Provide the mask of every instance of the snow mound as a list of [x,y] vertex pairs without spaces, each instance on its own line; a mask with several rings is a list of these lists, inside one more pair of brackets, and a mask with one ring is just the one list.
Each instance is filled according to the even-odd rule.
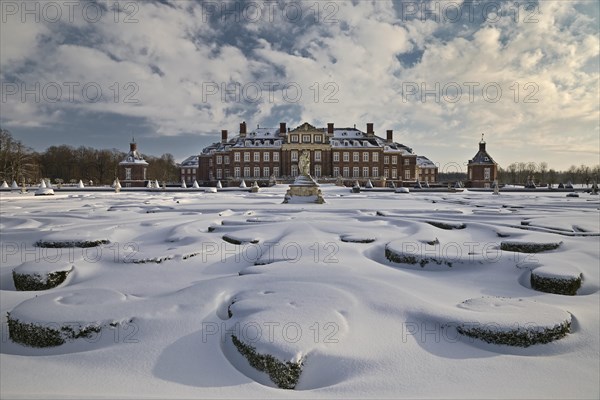
[[[316,365],[310,365],[311,352],[325,353],[339,345],[348,332],[348,322],[342,312],[357,301],[347,293],[333,286],[324,284],[287,282],[270,282],[262,291],[251,290],[234,295],[227,309],[229,317],[226,321],[226,330],[229,334],[222,343],[224,353],[236,368],[251,378],[263,384],[289,389],[294,389],[304,368],[320,368]],[[233,354],[232,349],[238,352],[246,359],[243,363]],[[303,382],[303,386],[311,386],[308,382]],[[255,370],[248,370],[249,365]]]

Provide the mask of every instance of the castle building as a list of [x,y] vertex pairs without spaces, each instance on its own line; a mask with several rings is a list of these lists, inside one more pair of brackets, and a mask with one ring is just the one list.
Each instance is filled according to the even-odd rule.
[[486,149],[486,142],[484,141],[483,136],[479,144],[479,150],[476,155],[472,159],[468,161],[467,169],[468,173],[468,180],[466,184],[467,187],[480,188],[491,188],[492,184],[497,178],[497,164],[488,153]]
[[192,155],[184,160],[179,166],[180,170],[181,180],[187,184],[185,185],[191,185],[197,179],[198,159],[198,155]]
[[419,182],[433,183],[437,183],[438,173],[438,168],[436,164],[431,161],[431,160],[424,156],[417,156],[417,172]]
[[147,168],[149,164],[145,161],[137,149],[137,145],[133,139],[132,139],[129,152],[123,160],[118,164],[118,175],[120,183],[124,187],[144,187],[145,185]]
[[222,130],[220,142],[207,146],[198,157],[198,182],[209,184],[219,180],[248,180],[266,181],[273,177],[284,180],[293,179],[299,174],[298,162],[300,154],[306,150],[310,155],[310,174],[315,178],[341,178],[345,180],[365,182],[369,179],[389,184],[393,182],[397,185],[406,182],[415,182],[417,178],[417,156],[411,148],[393,141],[393,130],[387,130],[385,138],[375,135],[373,123],[366,123],[366,133],[356,128],[336,128],[333,123],[328,123],[326,127],[318,128],[306,122],[290,131],[283,121],[278,128],[258,128],[249,132],[245,122],[241,122],[239,129],[239,134],[230,139],[227,130]]

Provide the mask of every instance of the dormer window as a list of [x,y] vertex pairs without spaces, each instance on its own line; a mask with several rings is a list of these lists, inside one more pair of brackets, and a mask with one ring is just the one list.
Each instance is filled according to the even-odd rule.
[[489,157],[484,157],[484,159],[486,162],[489,161]]

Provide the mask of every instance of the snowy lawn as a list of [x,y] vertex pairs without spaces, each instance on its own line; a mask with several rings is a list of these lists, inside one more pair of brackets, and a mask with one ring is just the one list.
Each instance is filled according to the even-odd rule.
[[[288,186],[261,188],[258,193],[226,190],[216,193],[191,192],[80,193],[39,196],[0,192],[1,242],[0,296],[1,304],[0,397],[53,398],[349,398],[363,397],[542,398],[598,398],[600,394],[600,217],[598,196],[583,194],[578,198],[568,198],[562,193],[410,193],[374,192],[350,193],[350,188],[322,185],[325,204],[281,204]],[[55,272],[66,277],[49,290],[45,285]]]

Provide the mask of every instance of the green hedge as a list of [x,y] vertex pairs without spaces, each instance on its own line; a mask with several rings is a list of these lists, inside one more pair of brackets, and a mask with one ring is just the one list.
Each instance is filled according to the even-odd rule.
[[297,363],[289,362],[283,362],[268,354],[261,354],[257,352],[255,348],[242,342],[235,335],[231,335],[232,341],[237,349],[248,361],[253,368],[268,374],[272,382],[282,389],[294,389],[300,377],[302,370],[303,360]]
[[64,344],[67,340],[70,341],[81,338],[89,338],[101,331],[101,326],[91,325],[86,326],[75,329],[71,325],[64,325],[59,328],[49,327],[33,323],[25,323],[15,319],[11,318],[10,313],[7,313],[7,317],[9,332],[9,338],[13,341],[31,347],[41,348],[58,346]]
[[56,287],[64,282],[72,269],[68,271],[57,271],[48,273],[45,278],[38,274],[20,274],[14,271],[12,274],[15,287],[18,291],[34,291],[47,290]]
[[553,250],[559,248],[562,242],[556,243],[545,243],[513,242],[501,242],[501,250],[514,252],[531,253],[535,253]]
[[70,248],[75,247],[82,248],[97,247],[97,246],[110,243],[110,241],[102,239],[103,240],[83,241],[47,241],[39,240],[33,244],[37,247],[48,248]]
[[447,260],[434,258],[435,257],[417,257],[413,255],[401,254],[395,252],[386,247],[385,250],[385,257],[389,260],[396,263],[409,264],[419,264],[423,268],[429,263],[434,263],[438,265],[444,264],[451,268],[454,264],[452,262]]
[[456,329],[459,333],[469,337],[480,339],[488,343],[522,347],[528,347],[535,344],[544,344],[561,338],[567,335],[570,331],[571,321],[563,321],[562,323],[552,328],[545,328],[541,331],[534,329],[518,329],[507,331],[499,331],[496,329],[489,329],[477,327],[471,328],[458,325]]
[[530,279],[531,287],[535,290],[547,293],[566,295],[576,295],[577,290],[581,287],[582,279],[581,273],[578,278],[569,279],[538,276],[533,271]]

